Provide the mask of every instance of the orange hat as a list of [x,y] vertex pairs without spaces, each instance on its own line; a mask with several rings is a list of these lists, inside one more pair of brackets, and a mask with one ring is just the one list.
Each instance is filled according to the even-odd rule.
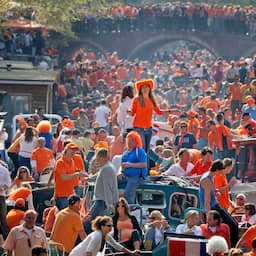
[[65,149],[73,149],[78,151],[79,150],[81,149],[75,144],[73,143],[68,143],[65,147]]
[[197,113],[196,112],[195,110],[190,110],[186,113],[191,117],[195,117]]
[[18,198],[15,202],[15,206],[21,207],[25,207],[25,200],[22,198]]
[[144,80],[138,81],[135,83],[135,86],[138,93],[141,89],[141,87],[146,85],[150,87],[150,90],[153,90],[154,88],[154,81],[151,79],[146,79],[148,80]]
[[105,149],[109,150],[109,146],[107,142],[103,141],[99,141],[98,143],[94,145],[94,148],[95,150],[100,149]]

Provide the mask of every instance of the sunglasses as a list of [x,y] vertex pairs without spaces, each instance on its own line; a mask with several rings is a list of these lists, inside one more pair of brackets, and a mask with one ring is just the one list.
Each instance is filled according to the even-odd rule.
[[244,200],[244,198],[235,198],[238,200]]
[[103,226],[112,227],[113,227],[113,224],[106,224]]
[[187,126],[179,126],[182,128],[187,128]]

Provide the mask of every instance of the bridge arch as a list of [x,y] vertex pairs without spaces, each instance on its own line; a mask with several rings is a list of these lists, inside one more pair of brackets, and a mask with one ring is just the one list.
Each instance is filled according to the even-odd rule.
[[106,48],[96,41],[92,39],[83,37],[83,38],[78,41],[79,42],[73,43],[71,47],[67,49],[67,54],[70,56],[67,56],[71,58],[74,53],[78,50],[82,48],[85,48],[86,46],[95,49],[100,52],[104,55],[109,51]]
[[181,40],[188,41],[195,43],[200,46],[201,46],[206,49],[216,57],[217,57],[221,56],[217,50],[206,42],[202,40],[196,36],[194,36],[183,34],[174,34],[172,35],[161,35],[154,37],[150,38],[147,40],[139,44],[130,54],[128,58],[129,59],[133,59],[139,57],[137,56],[149,57],[149,55],[153,53],[159,46],[163,46],[169,42]]

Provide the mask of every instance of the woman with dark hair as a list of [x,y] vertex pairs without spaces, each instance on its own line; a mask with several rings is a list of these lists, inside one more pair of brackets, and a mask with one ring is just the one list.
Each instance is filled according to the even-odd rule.
[[133,119],[135,119],[128,114],[128,110],[131,108],[134,96],[134,91],[133,86],[129,85],[127,85],[123,87],[121,94],[121,103],[117,111],[117,121],[119,125],[122,129],[124,138],[126,137],[127,133],[131,131],[133,128]]
[[147,156],[142,146],[142,141],[140,136],[136,131],[132,131],[127,134],[126,140],[126,151],[123,152],[121,163],[122,169],[122,174],[124,175],[127,182],[124,192],[124,196],[126,200],[127,200],[129,204],[133,204],[135,199],[136,188],[145,181],[144,180],[148,173],[147,170]]
[[128,254],[134,254],[135,252],[128,249],[127,249],[113,239],[113,237],[108,233],[112,231],[113,223],[112,218],[108,216],[98,216],[97,218],[92,221],[92,229],[95,231],[91,233],[80,243],[70,252],[69,256],[76,256],[85,255],[96,256],[100,251],[103,256],[104,254],[105,249],[106,245],[106,241],[107,242],[117,250],[120,251],[124,252]]
[[252,225],[256,224],[256,209],[255,204],[251,203],[246,203],[244,207],[245,209],[245,213],[242,217],[241,219],[241,223],[245,224],[249,224],[249,226]]
[[24,134],[20,136],[20,142],[19,161],[19,166],[25,166],[29,168],[31,174],[31,168],[30,159],[32,151],[35,149],[36,145],[36,136],[35,129],[32,127],[27,127]]
[[113,218],[114,234],[114,238],[123,245],[129,249],[134,250],[139,250],[141,245],[141,242],[142,232],[136,217],[131,215],[128,203],[125,198],[120,197],[115,207],[115,213],[116,213]]
[[223,161],[224,169],[221,173],[214,176],[214,186],[216,191],[217,191],[216,195],[219,203],[221,207],[227,209],[230,207],[231,203],[231,201],[229,197],[229,191],[236,183],[237,182],[235,177],[232,177],[228,183],[227,177],[231,172],[233,168],[234,164],[234,160],[231,158],[225,158]]
[[152,135],[152,120],[153,112],[159,115],[166,113],[170,113],[170,110],[161,110],[157,105],[155,98],[153,94],[154,84],[154,80],[148,79],[150,80],[143,80],[136,82],[135,86],[138,94],[134,99],[132,105],[130,112],[129,110],[131,116],[134,116],[133,126],[135,130],[139,133],[142,139],[144,149],[147,154],[149,151],[150,142]]

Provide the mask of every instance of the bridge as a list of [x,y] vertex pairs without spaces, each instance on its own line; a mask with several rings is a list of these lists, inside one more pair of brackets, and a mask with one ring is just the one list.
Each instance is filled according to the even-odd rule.
[[77,50],[80,48],[91,47],[103,53],[117,51],[121,58],[130,59],[138,58],[143,59],[149,58],[153,52],[160,48],[167,43],[179,40],[183,40],[193,42],[202,47],[208,50],[217,57],[221,56],[229,60],[233,59],[236,60],[243,56],[250,56],[256,52],[255,38],[245,35],[240,35],[228,33],[221,33],[182,31],[173,31],[168,30],[164,31],[144,31],[126,32],[116,33],[108,32],[110,33],[91,34],[87,35],[83,34],[78,35],[78,40],[73,43],[67,48],[63,49],[70,57]]

